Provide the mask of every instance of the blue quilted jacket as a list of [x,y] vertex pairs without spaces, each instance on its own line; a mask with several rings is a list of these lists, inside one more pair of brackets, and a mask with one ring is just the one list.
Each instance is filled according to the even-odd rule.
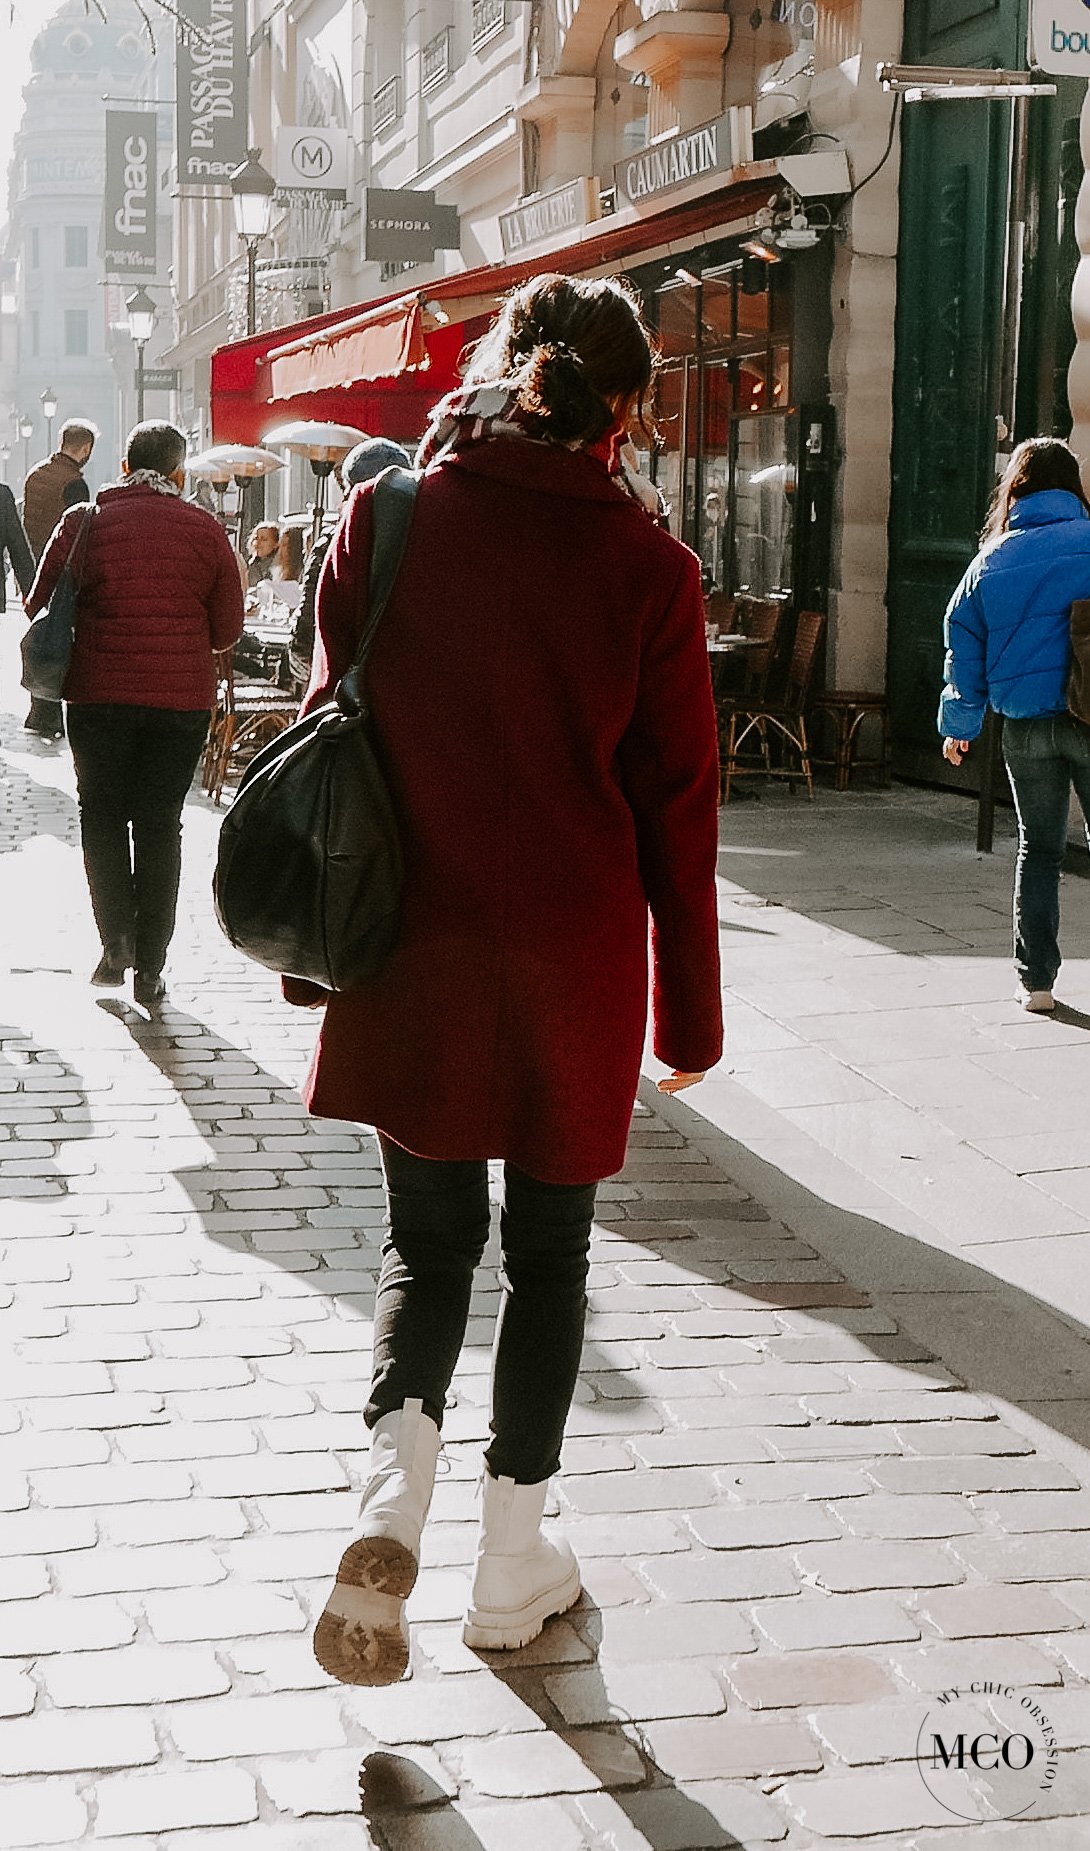
[[971,740],[979,735],[987,707],[1015,719],[1064,712],[1071,651],[1069,613],[1073,600],[1090,597],[1090,517],[1075,494],[1049,489],[1013,502],[1007,532],[977,553],[951,599],[945,615],[945,683],[939,703],[938,728],[943,737]]

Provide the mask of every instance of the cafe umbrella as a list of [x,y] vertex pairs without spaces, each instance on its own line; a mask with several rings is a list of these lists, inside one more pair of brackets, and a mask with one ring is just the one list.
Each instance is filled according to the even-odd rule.
[[308,458],[315,481],[315,499],[313,515],[312,541],[316,542],[321,530],[325,510],[328,478],[337,464],[359,443],[366,440],[368,433],[344,424],[302,420],[282,424],[265,434],[263,442],[267,445],[285,449]]
[[[228,482],[234,480],[242,497],[247,495],[249,483],[285,466],[284,459],[270,450],[258,446],[234,444],[219,444],[188,458],[184,467],[190,475],[209,481],[216,492],[221,518],[223,514],[223,495]],[[240,499],[240,542],[249,526],[248,509],[244,501]]]

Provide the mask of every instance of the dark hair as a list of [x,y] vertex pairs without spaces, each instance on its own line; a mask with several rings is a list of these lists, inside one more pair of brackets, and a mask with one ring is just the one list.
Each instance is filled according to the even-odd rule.
[[1024,441],[1016,447],[995,491],[981,537],[983,545],[995,539],[1008,529],[1012,504],[1028,495],[1047,490],[1064,490],[1075,495],[1089,514],[1090,503],[1082,487],[1079,460],[1066,442],[1050,437],[1034,437]]
[[609,429],[616,415],[610,401],[620,398],[637,402],[639,423],[651,442],[645,402],[658,357],[637,296],[626,284],[614,278],[592,280],[545,273],[509,293],[494,324],[478,344],[466,373],[467,385],[481,385],[511,377],[517,381],[518,399],[530,433],[573,445],[594,443]]
[[168,477],[185,464],[186,440],[184,434],[169,422],[145,421],[132,428],[127,441],[126,460],[129,471],[150,470]]
[[60,450],[70,454],[73,448],[81,448],[88,444],[92,449],[98,434],[96,427],[82,420],[70,419],[64,422],[60,428],[58,441]]

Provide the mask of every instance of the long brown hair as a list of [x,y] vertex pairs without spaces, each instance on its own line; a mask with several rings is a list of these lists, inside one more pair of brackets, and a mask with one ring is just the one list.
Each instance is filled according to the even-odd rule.
[[1090,502],[1082,486],[1079,460],[1066,442],[1050,437],[1034,437],[1025,440],[1016,447],[995,491],[981,537],[982,545],[993,541],[1008,529],[1013,503],[1032,494],[1048,490],[1063,490],[1075,495],[1089,514]]
[[585,279],[545,273],[509,293],[493,326],[477,345],[465,375],[467,385],[482,385],[513,377],[518,383],[518,399],[530,432],[568,445],[592,444],[604,435],[616,418],[611,400],[633,401],[639,425],[650,442],[654,440],[645,404],[657,361],[657,349],[644,320],[638,296],[617,278]]

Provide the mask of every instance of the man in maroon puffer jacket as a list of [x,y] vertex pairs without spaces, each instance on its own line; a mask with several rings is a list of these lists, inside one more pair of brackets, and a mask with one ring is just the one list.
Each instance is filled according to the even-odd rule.
[[[133,966],[135,1000],[152,1009],[164,996],[162,970],[174,928],[180,872],[182,808],[202,751],[215,695],[213,652],[230,649],[242,633],[243,595],[238,567],[228,537],[215,517],[183,499],[185,436],[169,423],[144,422],[130,432],[122,482],[99,491],[83,558],[74,648],[64,690],[78,790],[84,863],[104,953],[90,981],[105,987],[118,987]],[[29,617],[44,608],[87,515],[74,508],[57,527],[42,558],[26,608]]]

